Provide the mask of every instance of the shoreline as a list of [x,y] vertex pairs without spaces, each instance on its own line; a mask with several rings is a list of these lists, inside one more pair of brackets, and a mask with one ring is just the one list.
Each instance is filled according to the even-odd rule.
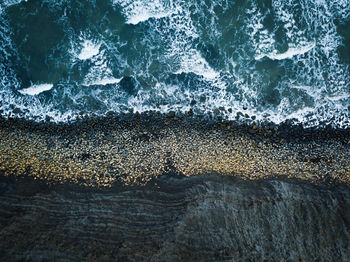
[[308,130],[300,132],[283,127],[270,126],[269,130],[223,122],[158,115],[139,116],[129,115],[122,118],[87,119],[68,125],[58,125],[15,120],[0,121],[0,256],[10,261],[221,261],[225,260],[244,261],[248,260],[263,261],[346,261],[350,255],[349,232],[350,211],[349,132],[335,130],[312,132]]
[[0,119],[0,175],[5,176],[27,176],[53,183],[71,183],[85,186],[100,187],[110,187],[115,183],[144,185],[162,175],[171,173],[184,176],[207,175],[213,174],[236,177],[240,179],[251,180],[281,179],[306,181],[316,184],[335,185],[339,184],[350,185],[350,130],[326,128],[318,129],[304,129],[299,126],[291,126],[287,123],[276,125],[270,123],[264,124],[240,125],[233,121],[211,120],[183,115],[148,113],[149,114],[130,114],[118,116],[111,115],[103,118],[85,118],[69,124],[40,123],[18,119]]

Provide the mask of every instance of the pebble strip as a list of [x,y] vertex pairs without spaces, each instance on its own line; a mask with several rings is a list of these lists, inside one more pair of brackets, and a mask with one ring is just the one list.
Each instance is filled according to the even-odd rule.
[[314,183],[335,183],[350,184],[350,145],[348,131],[339,136],[317,138],[314,134],[310,137],[305,137],[303,132],[292,138],[283,138],[274,126],[270,127],[253,125],[249,127],[238,126],[233,123],[227,123],[204,120],[196,120],[181,116],[144,116],[135,115],[124,118],[112,117],[102,119],[90,119],[76,123],[63,125],[34,123],[29,121],[0,119],[0,175],[9,176],[28,176],[56,183],[70,182],[86,186],[108,187],[118,181],[126,185],[135,184],[144,184],[165,173],[171,173],[188,176],[212,174],[218,174],[253,180],[276,178],[305,180]]

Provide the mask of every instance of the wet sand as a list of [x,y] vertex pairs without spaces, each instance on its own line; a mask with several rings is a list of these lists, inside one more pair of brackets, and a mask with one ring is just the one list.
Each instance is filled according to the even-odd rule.
[[234,123],[171,115],[144,114],[142,115],[125,115],[121,117],[112,116],[100,119],[86,119],[70,124],[61,125],[46,123],[40,124],[28,121],[16,120],[0,120],[0,175],[5,176],[28,176],[53,183],[75,183],[81,185],[97,187],[109,187],[115,183],[121,182],[126,185],[135,184],[144,184],[164,174],[170,173],[187,176],[218,174],[225,176],[233,176],[241,179],[256,180],[276,178],[281,179],[294,179],[317,183],[350,185],[350,130],[325,129],[321,130],[305,130],[299,127],[291,127],[287,125],[275,126],[271,124],[245,126]]
[[347,187],[342,186],[332,187],[301,182],[286,182],[278,180],[246,181],[227,176],[218,175],[183,177],[176,175],[164,175],[144,186],[133,185],[123,186],[115,184],[110,187],[95,188],[70,184],[50,184],[29,178],[0,177],[0,251],[1,261],[185,261],[348,261],[350,256],[350,192]]

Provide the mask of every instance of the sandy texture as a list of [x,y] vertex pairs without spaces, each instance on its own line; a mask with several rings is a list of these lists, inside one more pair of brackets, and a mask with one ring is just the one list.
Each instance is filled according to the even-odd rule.
[[226,176],[199,176],[185,177],[164,175],[157,179],[157,186],[152,182],[145,186],[133,186],[102,188],[71,186],[57,184],[48,186],[45,182],[34,181],[28,177],[19,179],[0,177],[0,253],[1,261],[31,261],[35,262],[60,261],[94,261],[98,262],[117,261],[250,261],[349,261],[350,253],[350,193],[349,188],[317,186],[306,183],[285,182],[276,180],[262,181],[244,181]]

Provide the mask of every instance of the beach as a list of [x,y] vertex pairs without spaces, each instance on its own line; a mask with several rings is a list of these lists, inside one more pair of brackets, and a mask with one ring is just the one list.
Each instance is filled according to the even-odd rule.
[[19,120],[1,120],[0,175],[0,255],[10,261],[137,261],[245,261],[249,259],[272,261],[313,261],[346,261],[350,254],[349,240],[350,202],[349,179],[349,131],[332,129],[308,130],[290,126],[262,125],[239,125],[235,123],[170,114],[164,115],[150,113],[142,115],[111,116],[101,119],[84,119],[68,124],[41,123]]
[[4,176],[30,176],[36,179],[43,179],[49,182],[60,183],[67,182],[96,187],[109,186],[118,181],[126,184],[145,184],[167,172],[186,176],[217,174],[251,180],[275,178],[284,179],[297,179],[313,183],[340,184],[349,185],[350,169],[349,130],[322,129],[318,130],[306,130],[300,127],[293,127],[286,125],[277,126],[270,123],[263,125],[240,125],[236,123],[196,118],[186,116],[151,114],[132,114],[119,117],[111,117],[81,120],[71,124],[42,124],[28,121],[14,120],[1,120],[0,169]]

